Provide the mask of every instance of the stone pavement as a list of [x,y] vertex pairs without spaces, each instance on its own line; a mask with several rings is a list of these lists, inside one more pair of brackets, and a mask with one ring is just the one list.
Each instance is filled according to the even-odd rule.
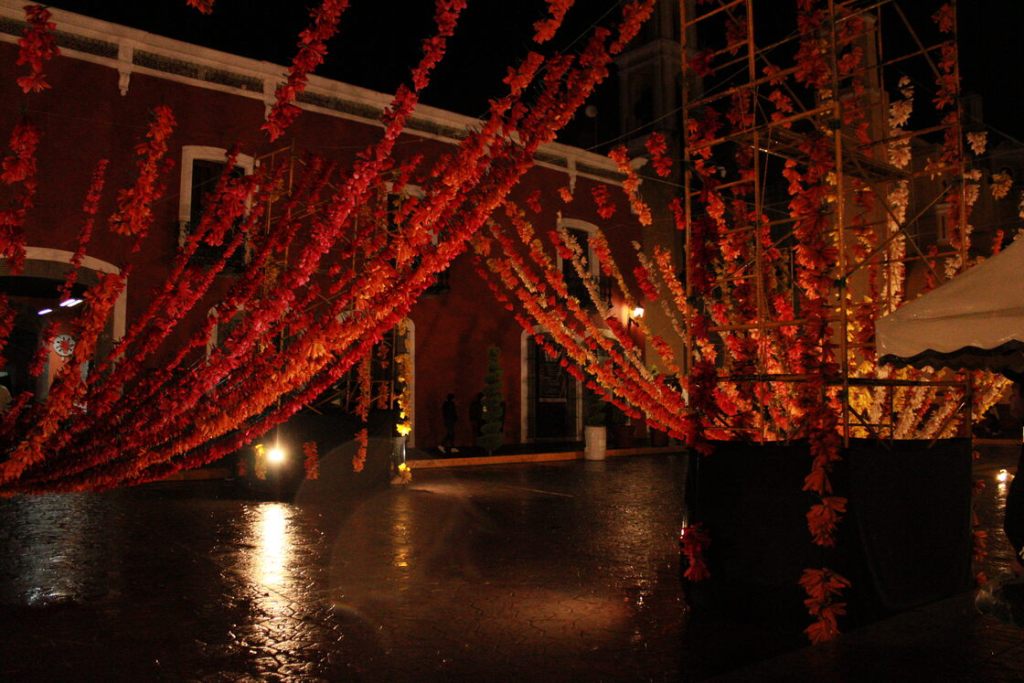
[[[704,621],[686,610],[679,582],[677,544],[684,464],[679,456],[650,456],[595,463],[571,462],[416,472],[413,484],[347,497],[330,496],[311,485],[300,491],[296,504],[247,500],[224,494],[215,482],[178,483],[100,495],[66,495],[0,501],[0,681],[85,680],[571,681],[702,680],[721,673],[729,680],[956,680],[1012,680],[1024,670],[1021,633],[975,613],[966,595],[855,631],[826,647],[804,648],[802,637],[747,624]],[[997,452],[978,467],[989,478],[1006,456]],[[998,489],[990,486],[987,519],[998,516]],[[994,553],[990,573],[1006,560]]]
[[470,472],[440,471],[418,475],[411,486],[390,488],[344,500],[326,500],[310,491],[300,491],[298,505],[219,498],[194,483],[98,495],[56,496],[0,501],[0,680],[355,680],[378,681],[473,680],[670,680],[678,677],[682,609],[676,550],[683,459],[664,457],[605,463],[502,467]]

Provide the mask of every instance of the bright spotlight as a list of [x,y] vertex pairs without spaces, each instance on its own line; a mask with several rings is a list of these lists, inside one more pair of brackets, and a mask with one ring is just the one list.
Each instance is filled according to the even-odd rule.
[[1006,469],[1000,469],[996,477],[997,481],[1003,483],[1008,482],[1010,475]]
[[286,451],[279,445],[275,445],[267,450],[266,458],[269,463],[274,464],[282,464],[286,459]]

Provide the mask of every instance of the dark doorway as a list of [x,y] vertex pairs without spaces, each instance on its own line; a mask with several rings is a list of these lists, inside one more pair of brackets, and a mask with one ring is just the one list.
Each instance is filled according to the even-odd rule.
[[577,381],[561,366],[562,356],[551,358],[531,338],[528,342],[529,405],[528,438],[539,440],[560,441],[573,441],[579,438],[577,423],[577,400],[578,390]]

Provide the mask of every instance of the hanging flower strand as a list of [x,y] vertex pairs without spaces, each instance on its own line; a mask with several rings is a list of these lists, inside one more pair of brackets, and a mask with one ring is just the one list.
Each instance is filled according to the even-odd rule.
[[305,474],[307,480],[315,480],[319,479],[319,459],[317,443],[314,441],[308,441],[303,443],[304,462]]
[[24,93],[40,92],[51,87],[46,80],[43,71],[45,64],[54,57],[60,54],[54,34],[56,25],[50,21],[51,13],[40,5],[25,5],[26,26],[22,38],[18,40],[19,52],[16,65],[29,65],[30,73],[17,79],[17,83]]
[[850,586],[850,582],[845,578],[827,569],[806,569],[799,582],[809,597],[804,601],[809,612],[816,620],[804,630],[812,644],[819,644],[833,639],[839,635],[838,618],[846,613],[846,603],[838,600],[842,592]]
[[664,135],[658,131],[650,134],[645,143],[646,149],[650,152],[652,160],[652,167],[659,177],[667,177],[671,175],[673,162],[671,158],[668,154],[668,146]]
[[212,14],[215,0],[186,0],[187,7],[188,6],[195,9],[203,14]]
[[608,156],[617,164],[618,170],[626,176],[622,182],[622,186],[630,202],[633,212],[642,226],[648,226],[652,224],[652,215],[650,207],[642,199],[639,192],[641,180],[630,162],[627,149],[623,146],[619,146],[610,151]]
[[77,247],[70,262],[70,270],[62,287],[59,299],[64,300],[71,298],[72,289],[78,277],[78,270],[84,260],[91,238],[97,212],[105,183],[107,168],[109,164],[109,159],[101,159],[97,164],[83,206],[82,210],[86,217],[79,234]]
[[146,232],[153,219],[152,206],[163,190],[159,182],[160,175],[166,164],[162,163],[168,149],[168,141],[176,123],[170,107],[160,105],[153,110],[154,117],[147,132],[145,141],[136,146],[136,154],[139,158],[138,163],[138,175],[133,186],[118,191],[118,210],[110,217],[109,226],[113,232],[124,235],[139,235]]
[[[435,169],[436,186],[411,223],[416,235],[399,235],[399,242],[357,239],[364,268],[334,271],[337,298],[322,315],[305,312],[321,288],[309,280],[330,247],[351,234],[358,204],[374,191],[392,163],[392,148],[417,98],[406,88],[385,118],[386,129],[378,143],[367,148],[337,194],[310,222],[311,238],[279,279],[287,284],[270,294],[249,285],[260,280],[257,273],[242,280],[225,311],[252,302],[245,325],[216,348],[200,372],[144,374],[128,385],[100,377],[87,383],[89,414],[82,418],[90,427],[85,430],[60,429],[79,394],[72,372],[55,411],[49,404],[42,409],[46,424],[34,433],[0,480],[3,493],[95,489],[154,480],[208,462],[247,443],[312,400],[369,351],[377,338],[404,316],[435,273],[447,266],[529,167],[539,145],[547,141],[606,74],[610,56],[603,46],[609,34],[598,34],[577,69],[556,76],[531,108],[518,103],[518,92],[503,105],[496,118],[459,148],[459,153]],[[448,226],[435,250],[428,248],[417,265],[396,273],[393,255],[424,235],[436,234],[439,226]],[[122,290],[120,277],[98,285],[87,306],[105,315]],[[276,249],[288,248],[296,231],[285,223],[265,240]],[[277,331],[285,331],[283,347],[258,348],[259,339],[273,338]],[[341,320],[340,313],[364,299],[363,315]],[[186,310],[178,308],[178,313],[158,321],[158,331],[176,322]],[[88,325],[92,338],[101,328],[99,315],[91,316]],[[181,271],[184,286],[200,272],[190,268]],[[139,338],[143,357],[153,357],[146,340]],[[138,363],[133,353],[123,355],[124,366]],[[631,12],[649,11],[649,6],[629,6]],[[516,143],[507,140],[508,131],[519,132]],[[258,245],[254,263],[259,265],[263,248]],[[224,202],[234,202],[233,192],[224,194]],[[495,165],[488,150],[504,163]],[[85,359],[88,345],[78,344]],[[304,331],[288,337],[287,329]],[[70,430],[74,439],[62,438]]]
[[37,186],[36,175],[37,170],[36,152],[40,138],[40,131],[31,123],[18,123],[12,132],[9,145],[12,153],[0,161],[0,182],[10,186],[17,186],[18,190],[9,208],[0,209],[0,258],[6,258],[12,274],[19,274],[24,266],[25,256],[25,242],[23,226],[27,213],[34,205]]
[[547,0],[549,16],[534,23],[533,27],[535,31],[534,41],[539,44],[546,42],[554,37],[558,29],[561,25],[566,14],[573,4],[574,0]]
[[[286,81],[278,87],[275,93],[275,101],[264,125],[260,128],[267,133],[269,139],[273,141],[280,137],[299,115],[299,109],[293,104],[299,94],[307,88],[309,75],[323,62],[326,55],[326,42],[336,34],[341,16],[349,5],[348,0],[324,0],[319,7],[311,11],[312,25],[300,33],[297,53],[289,70]],[[190,4],[194,2],[213,5],[209,0],[189,0]]]

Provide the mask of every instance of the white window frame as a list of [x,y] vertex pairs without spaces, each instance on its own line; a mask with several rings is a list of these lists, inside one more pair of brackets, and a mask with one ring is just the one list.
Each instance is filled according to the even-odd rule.
[[[600,267],[592,246],[589,236],[595,235],[598,229],[596,225],[582,220],[570,218],[560,218],[559,225],[569,230],[578,230],[588,233],[587,252],[586,254],[588,271],[591,276],[597,278],[600,276]],[[560,253],[556,250],[557,267],[559,272],[563,272],[563,260]]]
[[[414,197],[422,200],[426,195],[421,186],[413,184],[406,184],[402,189],[402,193],[394,192],[394,185],[390,180],[384,183],[388,198],[392,195],[398,195],[401,197]],[[438,245],[438,236],[436,232],[431,232],[431,243],[434,247]]]
[[[210,331],[205,350],[205,357],[209,358],[213,350],[221,344],[220,333],[220,327],[219,323],[214,323]],[[215,305],[208,310],[207,315],[209,319],[220,314],[218,306]],[[246,307],[242,306],[235,310],[232,320],[239,315],[245,315],[246,311]]]
[[[210,146],[192,145],[184,145],[182,149],[179,200],[179,229],[178,242],[181,247],[188,238],[188,226],[191,220],[193,198],[192,191],[193,161],[200,160],[226,163],[228,159],[228,151],[224,148]],[[237,167],[243,168],[245,175],[252,175],[256,164],[253,156],[238,154],[235,163]]]

